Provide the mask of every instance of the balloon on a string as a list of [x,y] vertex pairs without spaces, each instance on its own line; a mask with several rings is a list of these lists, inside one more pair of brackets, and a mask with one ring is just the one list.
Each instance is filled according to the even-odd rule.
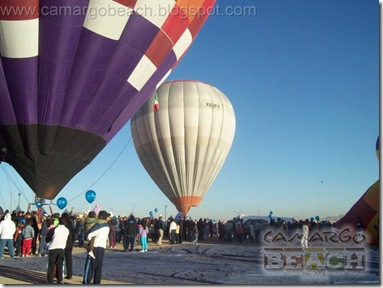
[[319,218],[321,217],[317,216],[316,215],[315,220],[319,221],[321,219]]
[[60,197],[60,199],[59,197],[56,203],[57,205],[60,209],[63,209],[67,206],[67,202],[66,198],[62,197]]
[[311,217],[310,220],[312,223],[314,221],[314,217]]
[[91,190],[88,190],[85,195],[85,197],[88,203],[91,204],[93,201],[94,203],[95,197],[96,199],[96,195],[95,191]]
[[40,202],[36,202],[35,204],[37,208],[41,208],[42,207],[42,203]]
[[272,215],[273,213],[273,211],[270,211],[269,214]]
[[152,216],[153,214],[152,210],[151,212],[150,210],[149,215]]
[[154,212],[156,212],[157,214],[158,211],[157,207],[156,209],[155,207]]

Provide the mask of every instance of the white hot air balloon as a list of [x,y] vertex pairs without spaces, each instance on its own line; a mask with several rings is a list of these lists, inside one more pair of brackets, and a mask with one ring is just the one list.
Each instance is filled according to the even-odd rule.
[[[159,188],[178,209],[186,215],[192,206],[198,206],[219,172],[229,152],[234,137],[236,122],[234,110],[228,98],[218,89],[208,84],[197,81],[183,80],[165,82],[159,87],[155,99],[150,99],[131,119],[131,129],[135,148],[141,162],[148,173]],[[159,110],[155,111],[152,105],[159,103]]]

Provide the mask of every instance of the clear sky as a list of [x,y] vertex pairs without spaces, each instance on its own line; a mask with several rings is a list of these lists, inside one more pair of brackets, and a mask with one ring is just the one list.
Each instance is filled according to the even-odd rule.
[[[199,206],[191,209],[189,215],[194,218],[229,219],[239,214],[267,216],[271,210],[275,216],[288,216],[302,218],[334,216],[346,213],[351,207],[379,177],[379,164],[375,151],[375,144],[379,131],[379,5],[377,1],[348,0],[294,1],[290,0],[234,1],[223,0],[218,3],[188,52],[167,80],[187,79],[207,82],[221,90],[231,101],[236,113],[237,126],[232,148],[220,172]],[[82,171],[74,177],[52,202],[56,203],[59,196],[68,199],[68,209],[87,212],[89,206],[84,193],[89,189],[96,191],[97,197],[91,208],[96,204],[118,215],[127,215],[135,208],[135,216],[144,217],[156,208],[160,214],[169,216],[177,213],[175,206],[163,195],[143,168],[135,151],[129,122],[98,156]],[[20,191],[21,208],[26,210],[28,202],[33,202],[34,193],[8,164],[2,163],[0,173],[0,207],[15,209]],[[60,211],[55,205],[53,211]]]

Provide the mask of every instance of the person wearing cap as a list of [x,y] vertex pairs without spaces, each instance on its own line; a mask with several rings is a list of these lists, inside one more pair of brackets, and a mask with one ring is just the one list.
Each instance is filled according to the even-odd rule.
[[91,257],[88,253],[86,260],[83,280],[83,284],[91,284],[93,279],[93,284],[101,284],[102,270],[104,255],[108,239],[110,227],[109,226],[108,219],[111,215],[104,210],[101,210],[98,215],[98,220],[96,224],[92,227],[87,237],[89,241],[94,237],[93,251],[95,258]]

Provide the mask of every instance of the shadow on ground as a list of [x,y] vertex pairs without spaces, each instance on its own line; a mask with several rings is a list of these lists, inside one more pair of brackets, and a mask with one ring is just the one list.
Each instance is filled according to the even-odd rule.
[[[0,268],[0,277],[1,277],[11,278],[16,281],[27,282],[33,284],[45,284],[46,282],[46,273],[38,272],[33,271],[24,269],[17,269],[1,265]],[[1,283],[4,284],[9,284],[7,283]]]

